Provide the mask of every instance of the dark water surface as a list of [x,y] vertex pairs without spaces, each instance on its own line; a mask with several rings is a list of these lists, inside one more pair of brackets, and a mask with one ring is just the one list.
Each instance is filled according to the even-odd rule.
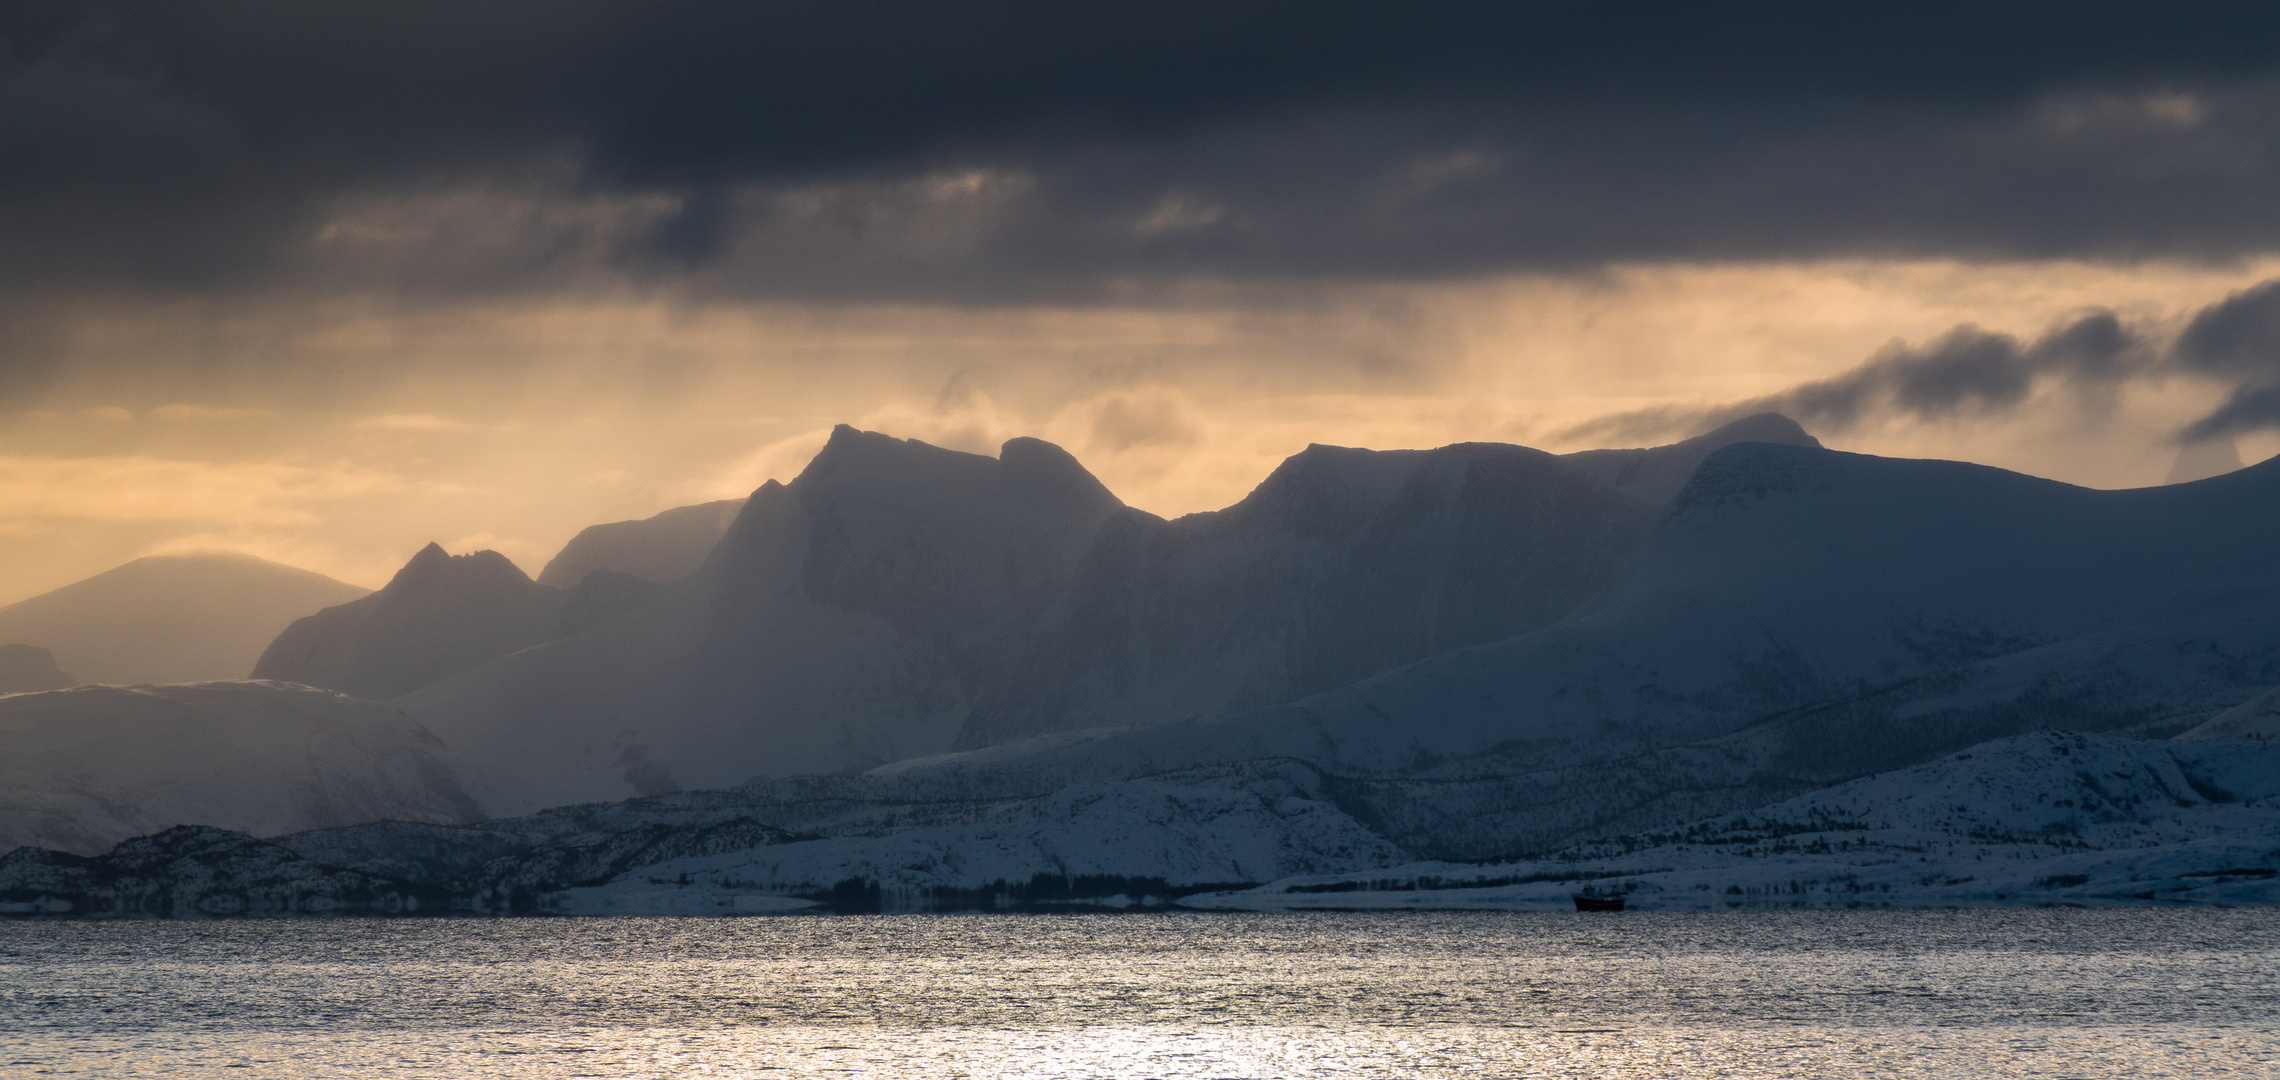
[[880,1077],[1688,1077],[2280,1076],[2280,912],[2259,909],[1753,913],[882,916],[722,919],[380,920],[0,924],[0,1076],[717,1077],[828,1075]]

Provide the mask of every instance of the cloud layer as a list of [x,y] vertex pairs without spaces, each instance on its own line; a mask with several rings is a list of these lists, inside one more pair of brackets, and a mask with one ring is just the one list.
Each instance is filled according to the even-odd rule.
[[1399,5],[1251,0],[1118,5],[682,0],[365,4],[304,0],[188,5],[156,0],[24,0],[0,11],[1,284],[39,286],[375,288],[413,293],[675,286],[714,295],[983,299],[1095,296],[1138,282],[1206,278],[1388,280],[1662,260],[1836,257],[2225,257],[2279,244],[2280,10],[2254,3],[2051,2],[1907,5],[1427,2]]
[[2112,310],[2093,310],[2066,321],[2031,341],[1964,323],[1919,346],[1895,341],[1855,368],[1771,394],[1715,406],[1662,406],[1597,418],[1566,430],[1565,438],[1647,438],[1689,433],[1752,414],[1771,411],[1791,416],[1816,431],[1843,434],[1871,421],[1895,418],[1934,422],[2009,414],[2027,401],[2040,386],[2102,404],[2124,383],[2188,379],[2217,384],[2227,393],[2224,403],[2178,430],[2174,440],[2183,447],[2280,427],[2280,279],[2234,293],[2193,313],[2181,332],[2168,335],[2160,325],[2128,325]]

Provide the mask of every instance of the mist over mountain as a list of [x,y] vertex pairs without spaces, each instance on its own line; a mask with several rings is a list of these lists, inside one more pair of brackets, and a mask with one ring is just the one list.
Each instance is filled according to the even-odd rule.
[[80,684],[78,680],[61,669],[49,651],[38,646],[15,644],[0,646],[0,694],[26,693],[66,688]]
[[89,687],[0,697],[0,797],[0,848],[30,845],[86,854],[100,853],[122,840],[182,824],[210,825],[268,836],[383,819],[443,823],[472,821],[482,816],[453,778],[443,744],[396,709],[310,688],[256,681],[150,687]]
[[1166,521],[1132,511],[1111,521],[1092,545],[1070,591],[1051,613],[1023,667],[985,692],[961,736],[961,747],[986,746],[1027,735],[1216,713],[1293,700],[1442,652],[1509,638],[1552,624],[1607,584],[1668,499],[1709,452],[1740,440],[1819,445],[1786,417],[1747,418],[1683,443],[1652,449],[1591,451],[1559,457],[1507,444],[1461,444],[1428,451],[1376,451],[1314,446],[1293,457],[1233,508]]
[[1744,443],[1713,454],[1608,589],[1554,626],[1492,645],[1460,650],[1288,706],[1086,737],[1075,744],[999,748],[925,767],[1092,779],[1149,774],[1211,762],[1296,758],[1344,779],[1343,799],[1397,842],[1450,859],[1538,851],[1600,831],[1643,827],[1756,805],[2040,726],[2174,734],[2280,681],[2280,572],[2263,553],[2280,541],[2280,461],[2199,483],[2129,491],[2094,491],[1961,463],[1874,458],[1809,448]]
[[589,573],[574,590],[555,589],[536,583],[500,553],[485,550],[453,557],[433,542],[416,554],[382,590],[295,621],[262,654],[252,677],[323,687],[370,698],[393,698],[515,651],[571,634],[649,602],[658,592],[654,583],[605,569]]
[[591,526],[579,532],[542,570],[536,579],[539,584],[561,589],[574,588],[595,570],[608,570],[654,582],[670,582],[696,570],[734,521],[745,500],[717,501],[669,509],[646,519],[615,522]]
[[148,557],[0,609],[0,643],[34,644],[50,651],[59,666],[85,682],[121,684],[193,682],[244,678],[273,639],[297,618],[365,595],[368,590],[317,574],[246,555],[217,553]]
[[[841,428],[801,477],[757,491],[706,563],[653,606],[579,635],[472,669],[401,699],[462,754],[478,796],[510,808],[734,783],[753,774],[834,773],[1051,731],[1168,720],[1283,702],[1453,648],[1497,640],[1550,624],[1604,585],[1651,521],[1666,477],[1737,437],[1813,441],[1780,418],[1756,418],[1678,447],[1567,460],[1525,448],[1484,444],[1392,453],[1316,446],[1294,457],[1236,507],[1169,522],[1123,506],[1069,455],[1037,440],[1013,440],[996,460]],[[533,731],[576,732],[533,755]]]
[[948,750],[966,717],[968,688],[995,677],[1066,583],[1093,532],[1121,504],[1065,452],[1035,439],[1013,439],[995,459],[841,427],[806,470],[789,485],[770,483],[754,494],[705,563],[654,604],[573,637],[514,655],[401,698],[401,703],[453,745],[486,805],[531,809],[557,802],[731,784],[757,773],[834,772]]

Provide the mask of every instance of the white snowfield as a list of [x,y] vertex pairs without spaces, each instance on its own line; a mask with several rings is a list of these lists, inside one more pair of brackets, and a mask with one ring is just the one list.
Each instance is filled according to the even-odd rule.
[[[1932,763],[1884,773],[1750,811],[1574,845],[1538,859],[1479,863],[1416,861],[1347,814],[1324,776],[1297,763],[1202,770],[1141,780],[1073,785],[1048,795],[995,802],[943,800],[913,824],[843,786],[771,815],[825,834],[822,838],[643,865],[607,883],[551,894],[545,910],[574,914],[722,914],[792,910],[844,882],[860,881],[888,910],[970,905],[1038,876],[1131,878],[1069,903],[1127,907],[1165,883],[1190,907],[1228,910],[1393,909],[1566,909],[1581,888],[1620,893],[1637,909],[2280,902],[2280,748],[2252,740],[2185,743],[2049,730],[1994,741]],[[1198,886],[1264,880],[1257,888],[1196,892]],[[589,827],[613,816],[598,806],[581,815]]]
[[1778,907],[1912,907],[2073,904],[2280,903],[2280,747],[2249,739],[2182,743],[2052,731],[1998,740],[1929,764],[1878,775],[1744,813],[1571,847],[1548,858],[1487,865],[1416,863],[1358,874],[1296,877],[1250,890],[1187,896],[1184,905],[1219,909],[1567,909],[1577,891],[1620,892],[1630,908],[1670,910]]
[[1401,861],[1404,853],[1327,802],[1316,773],[1287,764],[1197,770],[1181,775],[1099,784],[1076,784],[1040,797],[961,806],[957,815],[972,819],[898,828],[889,811],[827,812],[832,819],[802,822],[845,834],[718,855],[669,861],[635,870],[606,885],[570,890],[553,898],[549,909],[565,913],[766,911],[762,896],[789,898],[828,891],[835,883],[858,878],[882,890],[887,907],[927,907],[930,889],[984,890],[995,883],[1023,884],[1036,875],[1152,878],[1173,884],[1249,882]]
[[26,845],[84,854],[102,853],[121,840],[184,824],[210,825],[269,836],[384,819],[445,823],[469,822],[482,816],[453,779],[442,744],[411,719],[384,705],[290,684],[245,681],[161,686],[92,686],[0,698],[0,853]]
[[2220,713],[2207,722],[2175,737],[2180,741],[2200,741],[2234,738],[2261,740],[2280,739],[2280,687],[2275,687],[2233,708]]

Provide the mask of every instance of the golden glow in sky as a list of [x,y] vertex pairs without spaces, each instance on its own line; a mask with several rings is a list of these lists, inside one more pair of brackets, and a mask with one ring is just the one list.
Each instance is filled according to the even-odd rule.
[[[1592,444],[1572,430],[1586,421],[1658,406],[1716,406],[1851,370],[1894,340],[1924,343],[1963,323],[2029,338],[2087,308],[2110,308],[2132,324],[2170,335],[2197,309],[2280,273],[2280,259],[2230,265],[1869,261],[1625,266],[1606,271],[1402,285],[1179,286],[1100,305],[1007,307],[862,303],[725,303],[610,295],[468,302],[263,298],[160,301],[124,294],[47,301],[37,319],[53,369],[0,419],[0,603],[23,598],[145,554],[207,549],[241,550],[375,587],[423,543],[500,550],[534,573],[579,527],[742,494],[769,478],[790,480],[839,421],[984,454],[1017,434],[1065,445],[1128,502],[1166,516],[1227,505],[1309,441],[1392,449],[1494,439],[1565,451]],[[2099,401],[2042,384],[2015,408],[1928,420],[1879,415],[1817,436],[1840,450],[1974,460],[2096,487],[2157,484],[2172,464],[2174,432],[2221,401],[2223,387],[2174,378],[2132,381]],[[2258,434],[2239,443],[2249,462],[2280,451],[2280,438]]]

